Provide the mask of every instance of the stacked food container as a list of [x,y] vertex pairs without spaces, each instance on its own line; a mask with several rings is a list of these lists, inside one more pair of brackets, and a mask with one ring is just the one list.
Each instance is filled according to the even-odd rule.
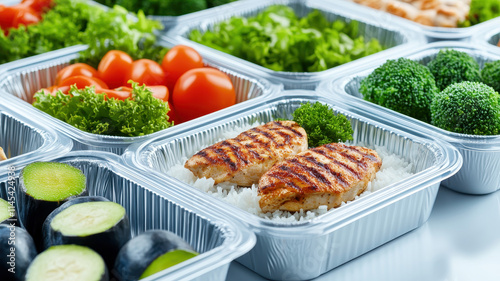
[[[112,49],[113,45],[129,48],[126,43],[104,38],[60,49],[12,60],[0,65],[0,144],[8,159],[0,162],[0,195],[5,201],[22,196],[20,173],[30,163],[46,161],[65,163],[81,170],[85,176],[89,195],[104,197],[123,206],[130,220],[132,238],[153,229],[168,230],[190,244],[199,255],[141,280],[460,280],[498,280],[500,276],[493,266],[500,261],[500,241],[495,233],[500,230],[500,196],[500,136],[482,136],[454,133],[364,100],[360,90],[361,81],[386,61],[405,57],[427,66],[440,50],[452,49],[468,53],[480,66],[500,59],[500,17],[468,27],[430,27],[345,0],[240,0],[211,8],[178,16],[163,12],[149,15],[126,13],[131,34],[138,34],[138,54],[130,54],[134,59],[151,58],[157,61],[164,57],[149,51],[165,51],[179,45],[189,46],[202,56],[204,67],[218,70],[229,78],[234,88],[235,100],[233,105],[152,133],[133,135],[110,135],[87,132],[36,108],[34,93],[57,84],[56,77],[61,70],[75,62],[99,63],[102,48]],[[346,116],[353,130],[352,139],[346,143],[374,148],[383,158],[382,169],[397,179],[385,179],[386,185],[372,189],[330,211],[321,207],[313,212],[279,213],[263,213],[248,189],[234,191],[220,187],[204,188],[204,180],[185,180],[184,162],[202,149],[253,127],[277,120],[292,120],[296,110],[306,103],[327,105],[335,114]],[[105,5],[121,1],[82,1],[103,11],[114,11]],[[280,32],[258,23],[245,24],[259,17],[261,21],[279,22]],[[163,26],[150,29],[132,23],[157,19]],[[246,39],[232,37],[231,29],[241,29]],[[267,45],[250,39],[252,34],[274,43]],[[24,207],[16,200],[15,210],[22,212]],[[292,27],[295,16],[300,27]],[[174,96],[177,86],[168,89]],[[81,35],[86,41],[93,36]],[[288,10],[277,10],[282,5]]]

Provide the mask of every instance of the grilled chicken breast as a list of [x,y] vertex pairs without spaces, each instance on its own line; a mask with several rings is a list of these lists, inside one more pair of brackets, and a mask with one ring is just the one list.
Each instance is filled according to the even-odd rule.
[[311,149],[298,154],[274,166],[262,176],[259,182],[259,193],[261,197],[259,204],[263,212],[270,212],[278,210],[295,211],[315,209],[322,205],[327,205],[328,209],[340,206],[341,202],[350,201],[365,190],[368,182],[374,179],[376,173],[380,168],[382,163],[376,151],[367,148],[355,146],[348,146],[343,144],[333,143]]
[[235,138],[226,140],[215,144],[200,151],[193,156],[186,162],[184,166],[191,171],[199,178],[205,177],[214,179],[216,184],[223,182],[230,182],[242,186],[250,186],[257,183],[263,174],[276,163],[305,150],[308,148],[306,131],[294,121],[273,121],[261,126],[253,128],[242,133]]

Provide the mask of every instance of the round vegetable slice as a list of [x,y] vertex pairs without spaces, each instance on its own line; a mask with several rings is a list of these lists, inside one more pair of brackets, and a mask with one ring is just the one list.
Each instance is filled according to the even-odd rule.
[[176,110],[176,114],[182,122],[190,120],[219,110],[235,104],[236,100],[236,94],[232,83],[229,77],[224,73],[218,70],[210,68],[198,68],[187,71],[179,78],[175,86],[172,96],[173,104]]
[[60,205],[74,197],[86,195],[86,178],[82,171],[68,164],[53,162],[36,162],[28,165],[21,171],[20,178],[20,189],[18,200],[19,218],[23,225],[33,237],[38,248],[41,249],[42,243],[42,225],[48,215]]
[[7,220],[15,216],[15,211],[11,205],[5,200],[0,198],[0,223],[8,223]]
[[65,203],[52,212],[45,221],[43,226],[44,242],[44,247],[47,248],[54,245],[71,244],[86,246],[98,252],[104,259],[107,265],[111,268],[120,249],[131,237],[130,224],[125,210],[121,205],[99,196],[86,196],[73,199]]
[[0,280],[9,280],[18,281],[25,280],[25,275],[29,266],[37,254],[36,248],[33,239],[25,229],[15,226],[2,224],[0,227]]
[[87,247],[76,245],[59,245],[50,248],[38,255],[29,267],[26,274],[26,281],[84,281],[102,281],[109,280],[108,272],[103,259],[98,253]]
[[204,66],[202,57],[196,50],[188,46],[182,45],[177,45],[170,49],[165,55],[162,61],[161,65],[166,74],[166,84],[169,90],[173,91],[176,82],[180,76],[189,70],[197,68],[201,68]]
[[125,244],[120,251],[116,259],[113,271],[117,278],[124,281],[135,280],[146,277],[161,271],[169,267],[184,261],[197,255],[191,246],[180,237],[171,232],[163,230],[151,230],[143,233],[135,237]]
[[112,50],[107,52],[105,56],[100,61],[97,69],[99,76],[110,88],[114,88],[126,85],[127,80],[126,79],[129,74],[132,67],[133,59],[126,53],[122,51],[116,50]]
[[98,74],[96,69],[89,65],[84,63],[77,63],[65,67],[58,72],[55,80],[55,84],[58,85],[63,81],[70,77],[75,76],[97,77]]

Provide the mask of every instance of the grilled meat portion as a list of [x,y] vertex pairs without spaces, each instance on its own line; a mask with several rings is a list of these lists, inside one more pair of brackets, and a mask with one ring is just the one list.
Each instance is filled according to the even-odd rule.
[[235,138],[226,140],[215,144],[200,151],[193,156],[186,162],[184,166],[191,171],[199,178],[205,177],[214,179],[216,184],[227,181],[242,186],[250,186],[257,183],[263,174],[276,163],[307,149],[307,134],[303,128],[293,121],[273,121],[261,126],[253,128],[242,133]]
[[341,202],[350,201],[365,190],[368,183],[373,180],[382,163],[376,151],[362,147],[333,143],[311,149],[298,154],[274,166],[262,176],[259,182],[259,193],[261,197],[259,204],[263,212],[270,212],[278,210],[295,211],[315,209],[322,205],[327,205],[329,209],[340,206]]

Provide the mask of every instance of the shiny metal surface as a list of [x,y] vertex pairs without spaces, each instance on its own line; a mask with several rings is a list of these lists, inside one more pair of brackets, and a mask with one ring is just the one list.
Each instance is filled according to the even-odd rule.
[[[348,98],[357,110],[372,110],[399,117],[409,122],[409,126],[414,127],[423,132],[429,133],[454,145],[462,154],[464,161],[463,167],[457,174],[443,182],[444,185],[456,191],[473,194],[484,194],[493,192],[500,189],[500,147],[500,136],[478,136],[461,134],[449,132],[423,122],[366,101],[362,100],[362,94],[358,91],[360,81],[387,60],[380,60],[367,66],[361,71],[346,72],[344,77],[323,82],[319,89],[327,95],[341,95],[343,99]],[[484,48],[475,44],[446,41],[434,43],[402,53],[392,55],[385,59],[396,59],[400,57],[405,57],[419,61],[425,65],[442,49],[451,48],[468,53],[478,62],[481,68],[487,62],[500,59],[500,53],[496,52],[490,48]]]
[[424,37],[410,26],[403,24],[395,25],[388,21],[380,20],[377,15],[370,11],[360,12],[357,5],[343,1],[325,1],[309,0],[305,1],[295,0],[256,0],[254,1],[239,1],[208,11],[187,15],[166,34],[174,43],[190,45],[200,52],[204,57],[227,61],[227,65],[236,65],[271,81],[284,84],[285,89],[315,89],[320,80],[328,76],[336,75],[349,68],[352,63],[348,63],[325,71],[308,73],[304,72],[299,73],[274,71],[258,65],[189,40],[189,33],[194,29],[202,31],[210,30],[216,24],[235,16],[249,17],[255,15],[270,6],[276,4],[282,4],[291,7],[297,15],[304,16],[315,8],[322,11],[329,21],[339,20],[348,21],[355,20],[359,21],[359,33],[367,40],[374,38],[378,39],[382,45],[389,49],[356,61],[368,62],[372,59],[407,48],[415,44],[422,44],[426,42]]
[[[68,136],[74,140],[74,150],[94,150],[107,151],[120,154],[132,143],[142,141],[149,138],[163,134],[168,134],[174,127],[185,126],[207,119],[217,113],[201,117],[197,119],[146,136],[132,137],[125,137],[98,135],[82,131],[66,123],[40,111],[32,107],[33,98],[33,94],[40,89],[53,85],[57,72],[69,64],[71,60],[77,58],[79,50],[68,53],[62,53],[60,56],[37,59],[31,59],[24,63],[18,63],[7,69],[4,74],[0,73],[0,95],[10,95],[16,97],[12,102],[23,108],[23,112],[28,112],[24,115],[29,116],[35,112],[41,114],[57,130]],[[227,74],[231,80],[235,88],[237,104],[238,103],[257,98],[263,98],[280,89],[279,85],[273,84],[263,79],[248,75],[243,71],[233,68],[222,66],[215,61],[209,59],[204,63],[208,66],[216,68]],[[169,47],[173,47],[168,42],[159,40],[159,44]],[[223,112],[231,112],[231,107],[220,111]]]
[[[124,166],[121,159],[117,156],[110,153],[91,151],[80,151],[67,154],[52,161],[67,163],[82,170],[87,180],[86,184],[89,195],[103,196],[121,205],[125,208],[130,221],[133,237],[138,234],[150,229],[158,229],[169,230],[186,240],[200,255],[180,264],[160,272],[144,280],[225,280],[228,267],[231,261],[250,250],[256,241],[254,235],[242,225],[237,222],[225,218],[215,211],[203,206],[199,206],[192,199],[187,201],[184,195],[164,188],[151,178],[147,178]],[[1,198],[7,198],[6,191],[10,181],[7,173],[1,173],[0,178],[0,194]],[[15,185],[16,193],[20,192],[18,185],[18,176],[23,166],[17,166],[15,170]],[[23,205],[15,205],[19,210]]]
[[[146,173],[157,175],[181,190],[190,189],[208,200],[212,201],[212,205],[220,206],[237,218],[248,223],[257,236],[257,244],[249,253],[238,259],[240,263],[266,278],[282,280],[300,280],[314,278],[423,224],[429,216],[441,181],[455,173],[461,165],[461,159],[457,150],[445,143],[409,130],[393,130],[392,127],[371,121],[374,113],[366,112],[362,115],[345,109],[346,105],[339,101],[334,102],[322,96],[314,95],[313,91],[284,91],[279,96],[262,103],[256,102],[213,124],[195,127],[174,137],[162,137],[129,147],[123,156],[127,164],[142,169]],[[242,124],[251,124],[256,121],[264,122],[279,118],[290,118],[293,111],[301,102],[318,101],[328,104],[336,111],[347,115],[354,129],[354,142],[364,142],[371,145],[380,145],[412,162],[414,175],[403,182],[397,183],[306,222],[282,223],[265,220],[205,194],[165,174],[169,167],[179,162],[181,158],[190,156],[206,144],[214,143],[224,131]]]

